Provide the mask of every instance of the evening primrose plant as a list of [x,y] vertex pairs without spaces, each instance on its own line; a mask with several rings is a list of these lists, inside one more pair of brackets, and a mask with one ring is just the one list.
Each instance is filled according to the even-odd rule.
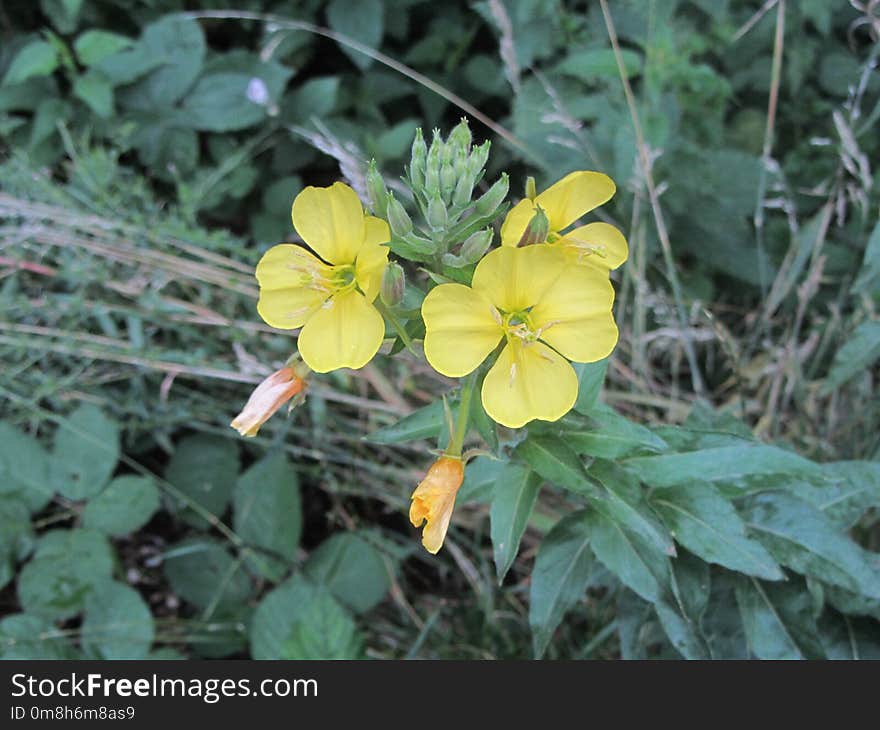
[[[499,463],[518,461],[509,451],[510,433],[537,422],[556,423],[568,414],[579,399],[580,376],[572,364],[596,363],[610,355],[619,337],[612,313],[614,291],[608,273],[626,260],[625,237],[607,222],[590,223],[565,232],[582,216],[611,198],[616,186],[604,173],[575,171],[539,195],[531,178],[526,184],[526,197],[508,211],[509,182],[505,173],[489,185],[484,179],[490,144],[473,145],[467,121],[462,121],[445,139],[436,130],[429,146],[418,130],[400,196],[389,191],[374,162],[366,175],[369,214],[353,189],[340,181],[326,187],[306,187],[292,202],[292,224],[304,245],[283,243],[270,248],[255,267],[260,290],[257,311],[270,327],[298,331],[298,354],[260,385],[232,426],[249,437],[290,397],[303,398],[309,374],[365,367],[390,339],[387,355],[405,348],[422,355],[438,373],[461,381],[456,391],[444,404],[445,439],[438,457],[412,495],[410,519],[415,527],[423,526],[422,545],[436,554],[443,544],[468,461],[478,453]],[[477,431],[483,443],[464,451],[472,431]],[[411,199],[412,216],[400,198]],[[500,222],[500,241],[494,234]]]

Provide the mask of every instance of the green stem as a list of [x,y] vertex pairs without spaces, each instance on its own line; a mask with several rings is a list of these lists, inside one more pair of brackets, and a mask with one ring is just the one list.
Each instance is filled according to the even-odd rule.
[[446,453],[451,456],[460,457],[470,418],[470,406],[477,379],[477,372],[476,370],[463,379],[461,389],[457,421],[455,430]]
[[412,340],[406,331],[404,326],[393,312],[378,298],[374,301],[374,305],[378,310],[391,324],[393,328],[403,342],[406,348],[413,354],[417,354],[413,346]]

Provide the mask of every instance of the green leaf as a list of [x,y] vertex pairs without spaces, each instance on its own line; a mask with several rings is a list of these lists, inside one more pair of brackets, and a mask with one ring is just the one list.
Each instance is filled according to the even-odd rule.
[[34,541],[34,536],[27,503],[16,495],[3,495],[0,499],[0,588],[5,587],[15,575],[16,563],[23,558],[31,551]]
[[787,586],[773,586],[764,584],[753,578],[739,577],[736,582],[736,597],[750,651],[757,658],[770,660],[816,658],[825,658],[818,640],[818,634],[808,592]]
[[735,587],[737,576],[727,571],[714,570],[708,604],[701,621],[702,632],[709,646],[712,659],[749,659],[749,652],[741,616],[737,606]]
[[864,322],[858,326],[847,341],[836,353],[829,373],[822,387],[822,393],[826,395],[860,373],[865,372],[880,356],[880,321],[869,321]]
[[44,15],[48,18],[59,33],[66,35],[74,32],[78,24],[80,12],[83,4],[83,0],[40,0],[40,6]]
[[258,660],[297,659],[343,659],[359,658],[362,640],[352,620],[325,589],[316,586],[303,576],[297,575],[278,586],[264,597],[255,611],[251,625],[250,636],[251,656]]
[[165,553],[164,571],[173,591],[184,600],[202,609],[219,608],[232,608],[244,602],[251,593],[251,584],[239,560],[235,560],[221,543],[212,539],[193,537],[176,544]]
[[779,491],[759,494],[747,499],[741,512],[748,526],[761,540],[778,562],[798,572],[873,598],[880,598],[880,572],[871,565],[864,550],[835,528],[825,515],[810,504],[787,493]]
[[76,652],[67,639],[67,632],[58,629],[49,620],[30,614],[19,613],[6,616],[0,622],[0,658],[7,660],[59,660],[76,658]]
[[585,511],[581,510],[566,516],[547,534],[539,549],[531,579],[529,621],[532,630],[534,654],[537,658],[543,655],[555,630],[568,610],[574,606],[583,596],[593,571],[593,560],[589,549],[590,533]]
[[160,494],[153,480],[146,477],[128,475],[116,478],[98,495],[89,500],[83,513],[83,525],[112,536],[124,536],[136,531],[150,520],[160,506]]
[[155,107],[171,106],[184,96],[200,74],[204,60],[206,45],[202,30],[198,22],[181,14],[169,14],[148,25],[144,30],[139,44],[147,57],[160,59],[163,64],[137,85],[136,93],[143,96],[145,101]]
[[650,499],[652,507],[658,512],[678,542],[710,563],[716,563],[732,570],[770,580],[782,580],[784,575],[778,565],[760,543],[748,538],[744,524],[730,502],[709,484],[693,483],[655,490]]
[[112,580],[97,586],[86,602],[85,615],[81,629],[81,641],[83,649],[92,651],[104,659],[142,659],[146,657],[154,638],[154,624],[149,608],[137,591],[127,585]]
[[[379,0],[361,0],[355,4],[344,0],[331,0],[327,10],[328,23],[331,29],[356,41],[370,48],[378,48],[383,36],[384,29],[383,14],[383,3]],[[372,58],[354,50],[347,45],[339,43],[340,48],[362,71],[372,65]]]
[[310,79],[297,88],[285,101],[283,105],[284,118],[292,122],[305,123],[314,117],[322,118],[330,114],[336,108],[340,85],[340,78],[336,76],[325,76]]
[[646,483],[655,487],[666,487],[698,481],[717,482],[732,482],[752,475],[775,474],[821,476],[821,470],[818,465],[793,453],[775,447],[762,445],[743,445],[703,449],[698,451],[626,459],[622,463],[636,474]]
[[497,477],[490,513],[490,531],[497,577],[500,585],[516,556],[521,539],[536,501],[542,481],[540,477],[528,468],[515,463],[508,463]]
[[249,566],[261,573],[270,573],[266,577],[277,581],[282,577],[295,557],[302,529],[302,510],[297,476],[282,451],[266,457],[252,466],[239,477],[234,493],[233,524],[236,533],[250,545],[266,551],[282,561],[249,560]]
[[[218,518],[224,513],[230,501],[239,469],[238,449],[226,439],[214,436],[199,434],[184,438],[179,442],[166,470],[165,479],[187,497]],[[181,499],[172,495],[170,509],[195,527],[204,527],[208,522]]]
[[822,511],[838,529],[849,529],[871,508],[880,506],[880,463],[864,461],[841,461],[822,464],[821,468],[825,476],[822,480],[795,480],[784,485],[784,489],[809,502]]
[[464,480],[457,496],[458,503],[463,503],[471,501],[478,502],[491,502],[498,477],[508,465],[505,461],[485,456],[480,456],[469,461],[465,470]]
[[660,452],[669,450],[668,444],[660,437],[647,428],[631,421],[604,404],[599,404],[585,414],[597,424],[594,428],[574,427],[565,429],[565,441],[579,454],[610,459],[615,459],[638,452]]
[[113,87],[98,73],[88,73],[76,78],[73,85],[73,94],[87,105],[98,116],[105,119],[110,118],[114,112]]
[[608,365],[608,358],[596,362],[584,364],[583,363],[572,364],[578,376],[578,395],[574,406],[574,410],[581,413],[587,413],[596,406],[601,389],[604,383]]
[[[130,48],[124,49],[100,59],[93,64],[92,68],[106,78],[111,85],[118,86],[132,83],[164,65],[165,61],[164,57],[151,54],[148,48],[143,43],[139,43]],[[141,89],[135,89],[139,94]],[[152,102],[147,102],[149,106]]]
[[0,498],[6,499],[8,495],[15,495],[27,504],[31,513],[40,511],[48,504],[54,493],[50,480],[50,457],[37,440],[6,422],[0,420]]
[[389,567],[382,555],[366,537],[353,533],[338,533],[323,542],[311,555],[304,568],[304,572],[316,585],[323,586],[338,600],[356,613],[365,613],[381,602],[390,588]]
[[861,269],[857,278],[852,287],[852,294],[865,293],[880,288],[880,221],[874,227],[866,245]]
[[516,448],[515,454],[526,462],[539,475],[550,482],[580,493],[593,494],[597,492],[595,485],[589,478],[577,454],[560,439],[547,436],[530,436]]
[[253,83],[264,83],[255,77],[240,73],[215,73],[201,77],[194,88],[184,99],[183,108],[187,113],[187,122],[195,129],[201,131],[226,132],[244,129],[260,122],[267,117],[265,103],[256,103],[263,98],[259,92],[254,92]]
[[82,64],[88,67],[97,64],[106,58],[132,47],[134,41],[128,37],[107,31],[93,29],[84,32],[78,36],[73,45],[77,57]]
[[79,501],[95,496],[103,489],[115,468],[120,455],[120,437],[117,422],[104,415],[95,405],[83,404],[61,423],[55,435],[52,466],[53,481],[57,491],[70,500]]
[[[556,67],[556,72],[567,75],[573,76],[584,81],[593,82],[597,80],[615,81],[620,77],[614,51],[610,49],[594,49],[572,52],[560,63]],[[633,51],[624,49],[621,53],[623,60],[623,65],[628,78],[638,74],[641,67],[641,57]]]
[[873,620],[855,619],[826,612],[819,620],[819,635],[827,658],[834,660],[880,660],[880,623]]
[[381,428],[369,434],[364,438],[370,441],[383,444],[396,444],[421,439],[433,439],[439,436],[444,427],[444,411],[442,401],[437,400],[427,406],[423,407],[404,417],[392,425]]
[[96,531],[76,528],[53,530],[40,537],[34,557],[23,567],[18,580],[18,597],[24,611],[54,620],[67,619],[81,612],[91,591],[112,574],[114,559],[113,552],[106,538]]
[[2,84],[6,86],[20,83],[34,77],[47,76],[53,73],[59,65],[58,53],[53,45],[43,40],[34,40],[27,44],[17,53],[4,76]]

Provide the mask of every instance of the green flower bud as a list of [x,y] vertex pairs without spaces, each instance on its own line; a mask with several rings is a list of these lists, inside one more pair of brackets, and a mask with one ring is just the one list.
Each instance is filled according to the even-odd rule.
[[380,217],[385,218],[387,214],[387,206],[388,192],[383,178],[377,167],[375,160],[371,160],[369,164],[365,178],[366,186],[371,208],[376,215]]
[[442,230],[446,227],[448,220],[448,215],[446,207],[440,195],[436,194],[428,200],[426,215],[426,219],[430,227],[434,230]]
[[519,247],[542,243],[546,241],[549,231],[549,220],[543,209],[538,206],[534,215],[525,230],[518,244]]
[[462,245],[459,254],[462,259],[468,263],[473,263],[479,260],[485,254],[492,242],[494,233],[490,227],[476,232],[469,236]]
[[509,181],[506,173],[502,173],[500,177],[476,202],[475,206],[477,215],[486,216],[493,214],[506,198],[509,190]]
[[471,133],[466,119],[462,118],[458,125],[451,131],[447,139],[447,146],[453,149],[455,156],[461,155],[466,155],[470,147],[472,140]]
[[536,189],[536,185],[534,177],[530,176],[526,178],[525,191],[525,198],[530,200],[534,200],[537,196]]
[[468,160],[468,170],[471,176],[476,180],[483,169],[488,159],[491,143],[487,141],[472,150]]
[[452,163],[445,163],[441,166],[440,173],[440,184],[441,192],[444,198],[450,199],[456,185],[457,178],[455,169]]
[[434,129],[434,136],[432,142],[427,154],[425,176],[424,192],[428,198],[440,191],[440,169],[445,146],[440,136],[439,130]]
[[404,237],[412,230],[413,226],[412,221],[401,203],[389,192],[387,196],[387,219],[393,235],[400,238]]
[[466,172],[458,178],[452,200],[453,205],[459,208],[464,208],[470,203],[474,184],[474,179]]
[[427,153],[427,147],[424,140],[421,128],[417,128],[411,150],[411,159],[409,173],[410,180],[412,188],[419,188],[424,186],[424,181]]
[[395,306],[400,303],[403,299],[405,288],[405,273],[402,267],[396,262],[390,262],[384,271],[380,289],[380,298],[383,303],[388,306]]

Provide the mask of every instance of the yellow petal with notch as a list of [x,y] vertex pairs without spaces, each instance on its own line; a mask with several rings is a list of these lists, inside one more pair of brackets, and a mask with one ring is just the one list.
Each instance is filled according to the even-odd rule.
[[358,292],[352,290],[331,298],[311,316],[305,324],[298,338],[299,354],[312,371],[323,373],[342,368],[359,369],[368,363],[379,350],[385,336],[385,325],[381,314]]
[[422,305],[422,314],[426,329],[424,348],[427,360],[435,370],[450,377],[461,377],[471,372],[484,361],[501,340],[502,329],[491,304],[485,296],[462,284],[450,283],[439,285],[429,292]]
[[560,232],[588,212],[610,200],[617,188],[611,178],[602,173],[591,171],[576,171],[567,175],[535,198],[535,204],[543,209],[549,218],[551,231]]
[[482,388],[482,403],[487,414],[498,423],[511,428],[518,428],[533,420],[557,421],[572,408],[577,398],[578,388],[578,378],[573,368],[564,358],[541,342],[525,343],[511,339],[485,377]]
[[541,298],[567,266],[563,252],[552,246],[540,244],[519,248],[503,246],[489,253],[478,263],[473,276],[472,287],[487,297],[492,304],[507,313],[517,312],[534,305]]
[[360,200],[354,190],[343,183],[338,182],[329,187],[321,188],[310,186],[302,190],[295,199],[292,208],[292,223],[301,237],[318,255],[331,264],[353,264],[363,242],[365,232],[364,213]]

